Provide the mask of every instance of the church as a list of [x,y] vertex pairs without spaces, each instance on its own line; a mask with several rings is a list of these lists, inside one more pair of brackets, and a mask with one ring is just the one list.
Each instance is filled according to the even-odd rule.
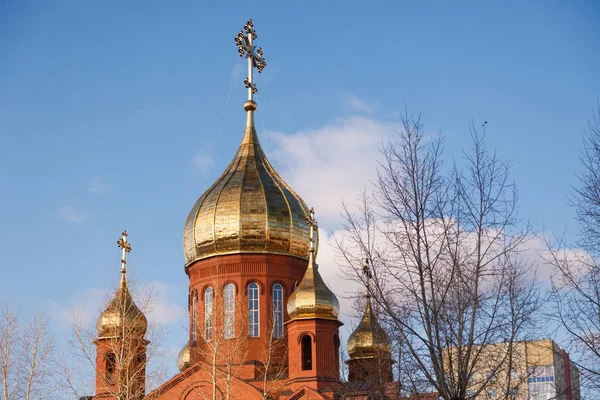
[[248,59],[248,76],[244,81],[249,97],[243,106],[246,116],[244,133],[237,152],[224,172],[194,204],[184,225],[183,242],[186,274],[188,278],[189,338],[176,360],[180,372],[152,391],[146,394],[146,318],[135,303],[129,291],[126,270],[126,255],[131,250],[125,231],[118,243],[122,251],[121,279],[115,297],[98,319],[96,346],[96,392],[92,399],[173,400],[214,399],[289,399],[398,399],[398,385],[393,382],[391,344],[372,310],[368,284],[369,272],[366,266],[367,287],[364,316],[348,340],[348,381],[341,380],[339,301],[320,276],[319,268],[335,268],[331,265],[318,266],[318,228],[314,212],[291,187],[287,185],[267,159],[259,142],[254,122],[256,85],[253,80],[254,69],[260,72],[267,66],[261,50],[254,45],[257,35],[250,19],[235,39],[240,56]]

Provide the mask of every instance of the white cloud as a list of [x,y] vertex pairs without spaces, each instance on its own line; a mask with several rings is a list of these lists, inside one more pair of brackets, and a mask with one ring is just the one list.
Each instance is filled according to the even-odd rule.
[[80,212],[79,212],[70,206],[60,206],[56,213],[56,216],[61,219],[74,223],[80,223],[84,221],[89,220],[89,218]]
[[274,144],[274,149],[269,156],[279,167],[279,171],[285,179],[305,201],[309,207],[314,205],[319,222],[334,223],[339,220],[342,199],[351,204],[355,202],[358,194],[376,178],[377,161],[381,159],[381,144],[394,133],[394,125],[367,118],[354,116],[327,125],[317,129],[303,130],[290,135],[279,133],[267,133]]
[[357,111],[368,114],[372,114],[377,108],[379,103],[378,102],[369,104],[356,96],[351,94],[349,94],[344,97],[343,102],[344,105],[351,108],[355,111]]
[[174,293],[173,287],[159,281],[153,281],[144,286],[145,290],[155,294],[154,300],[148,308],[146,315],[150,321],[163,325],[181,325],[188,316],[187,310],[177,304],[172,296],[172,295],[181,296],[182,292]]
[[83,291],[74,293],[64,302],[50,301],[50,306],[52,315],[62,326],[69,326],[76,321],[88,325],[98,317],[109,291],[95,288],[90,288]]
[[99,195],[106,194],[112,191],[112,187],[108,184],[106,182],[102,177],[96,176],[90,182],[86,190],[90,193]]

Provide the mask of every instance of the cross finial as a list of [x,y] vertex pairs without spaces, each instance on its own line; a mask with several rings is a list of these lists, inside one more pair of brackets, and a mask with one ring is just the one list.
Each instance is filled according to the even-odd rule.
[[122,268],[121,272],[124,273],[126,272],[126,254],[131,251],[131,246],[127,241],[127,233],[125,229],[122,233],[122,237],[117,240],[118,248],[119,246],[122,250]]
[[256,68],[260,74],[267,65],[261,47],[256,48],[253,44],[253,40],[257,39],[257,35],[253,27],[252,19],[249,19],[243,30],[241,30],[235,38],[235,42],[238,47],[239,56],[248,59],[248,77],[243,81],[248,91],[248,100],[253,102],[253,95],[257,92],[257,88],[253,80],[253,69]]
[[363,273],[365,277],[367,292],[367,296],[370,297],[370,280],[372,277],[372,275],[369,264],[369,259],[367,258],[363,267]]
[[309,226],[309,241],[310,239],[309,251],[314,252],[315,252],[315,243],[317,239],[315,232],[318,228],[318,225],[316,220],[314,216],[315,215],[314,208],[309,209],[309,215],[306,219]]

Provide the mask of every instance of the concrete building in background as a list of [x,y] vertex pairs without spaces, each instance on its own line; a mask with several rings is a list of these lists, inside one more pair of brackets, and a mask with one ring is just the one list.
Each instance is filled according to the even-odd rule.
[[552,339],[533,341],[513,342],[514,349],[511,360],[506,360],[505,365],[498,368],[498,358],[507,354],[507,346],[512,345],[508,342],[504,342],[485,346],[482,350],[475,371],[471,377],[472,389],[469,394],[475,394],[477,389],[484,385],[484,389],[477,395],[476,400],[507,398],[517,400],[580,400],[580,388],[579,371],[570,359],[569,354],[560,347]]

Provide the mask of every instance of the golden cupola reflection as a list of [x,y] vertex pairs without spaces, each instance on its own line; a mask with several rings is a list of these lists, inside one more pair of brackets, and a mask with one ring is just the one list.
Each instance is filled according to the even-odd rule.
[[136,305],[132,298],[127,286],[125,273],[123,271],[119,288],[114,298],[103,313],[99,316],[96,326],[99,337],[119,337],[128,334],[137,333],[141,335],[145,335],[147,328],[147,319],[140,309]]
[[376,317],[372,311],[371,298],[369,286],[370,273],[367,265],[364,270],[367,276],[367,290],[365,312],[358,326],[350,336],[347,343],[347,348],[350,359],[375,358],[389,358],[391,355],[391,345],[388,335],[378,322]]
[[184,251],[187,263],[216,255],[243,253],[265,253],[289,255],[307,259],[308,253],[308,231],[305,221],[308,214],[308,208],[304,202],[281,178],[267,159],[260,145],[254,125],[254,112],[257,108],[255,101],[249,100],[244,105],[247,115],[246,129],[242,141],[234,158],[221,176],[199,199],[191,210],[184,227]]
[[180,372],[184,371],[186,369],[191,365],[191,352],[190,343],[188,342],[181,350],[178,355],[177,360],[177,365]]
[[314,218],[314,210],[310,210],[311,217],[307,218],[310,228],[310,239],[309,260],[307,269],[302,280],[295,290],[290,296],[287,303],[287,310],[290,320],[301,319],[310,319],[317,318],[322,319],[337,320],[339,313],[339,302],[336,296],[326,285],[318,271],[318,266],[315,261],[315,256],[316,250],[313,237],[317,227]]
[[147,320],[144,314],[136,305],[128,289],[126,271],[125,267],[126,261],[126,253],[130,251],[131,247],[127,242],[127,234],[124,230],[123,235],[117,242],[122,249],[123,253],[120,283],[114,298],[97,320],[96,327],[99,337],[120,337],[133,334],[143,336],[147,330]]

